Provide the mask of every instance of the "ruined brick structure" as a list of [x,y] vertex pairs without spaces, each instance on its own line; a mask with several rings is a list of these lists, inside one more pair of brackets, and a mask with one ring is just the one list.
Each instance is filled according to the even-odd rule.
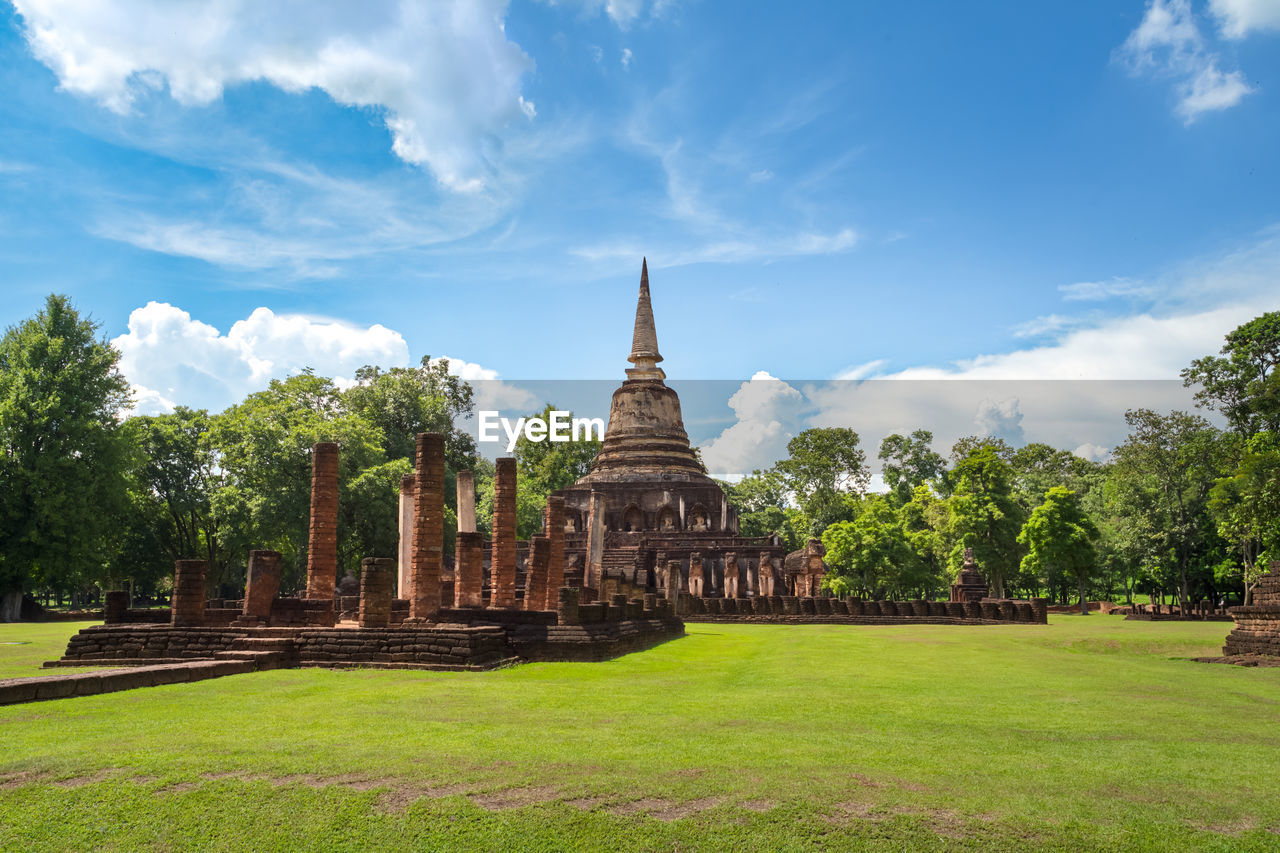
[[1228,610],[1236,625],[1226,639],[1223,651],[1226,656],[1255,656],[1280,657],[1280,561],[1272,561],[1268,572],[1258,582],[1254,589],[1251,605],[1232,608]]
[[583,588],[586,600],[606,599],[617,592],[634,595],[662,589],[665,564],[679,560],[683,591],[700,576],[690,563],[695,553],[701,556],[702,596],[723,597],[726,554],[737,554],[738,569],[756,575],[760,558],[780,563],[787,555],[778,538],[739,536],[737,516],[719,485],[706,474],[692,448],[683,423],[678,394],[665,384],[652,309],[647,263],[643,262],[627,377],[613,395],[604,443],[588,474],[569,487],[554,494],[564,500],[565,557],[569,584]]
[[433,619],[441,607],[441,575],[443,564],[443,499],[444,477],[444,439],[441,433],[423,433],[418,435],[416,447],[416,475],[414,501],[413,549],[410,575],[409,614],[411,619],[425,621]]
[[985,578],[979,570],[974,558],[974,552],[972,548],[964,548],[964,561],[956,582],[951,587],[950,600],[954,602],[980,602],[989,595],[989,586]]
[[338,445],[329,441],[314,445],[308,555],[307,598],[325,600],[333,598],[337,577],[338,467]]

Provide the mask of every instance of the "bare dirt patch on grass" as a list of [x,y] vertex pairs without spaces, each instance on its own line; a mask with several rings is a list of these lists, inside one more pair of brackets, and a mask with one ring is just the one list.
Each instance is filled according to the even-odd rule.
[[558,801],[559,789],[549,786],[535,786],[503,789],[472,796],[471,801],[482,808],[491,811],[499,811]]

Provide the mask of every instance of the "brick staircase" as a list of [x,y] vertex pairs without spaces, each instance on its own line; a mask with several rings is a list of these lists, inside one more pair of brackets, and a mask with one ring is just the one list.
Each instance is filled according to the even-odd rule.
[[214,658],[224,660],[238,660],[253,661],[259,670],[289,667],[297,663],[299,656],[296,646],[290,637],[257,636],[237,637],[229,650],[215,653]]

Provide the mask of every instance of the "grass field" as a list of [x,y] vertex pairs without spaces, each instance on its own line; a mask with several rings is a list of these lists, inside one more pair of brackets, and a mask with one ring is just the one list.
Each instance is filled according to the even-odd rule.
[[[375,847],[450,849],[900,849],[1277,849],[1280,845],[1280,671],[1197,664],[1185,658],[1219,652],[1228,624],[1133,622],[1095,615],[1054,617],[1050,626],[894,627],[689,625],[689,637],[607,663],[535,664],[488,673],[289,670],[0,709],[0,847],[7,849],[357,849]],[[31,646],[0,646],[0,674],[35,674],[34,661],[57,657],[74,624],[0,626],[0,641],[31,640]]]

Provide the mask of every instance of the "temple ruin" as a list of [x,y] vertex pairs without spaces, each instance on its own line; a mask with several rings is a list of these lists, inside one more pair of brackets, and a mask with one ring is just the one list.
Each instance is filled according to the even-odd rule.
[[867,601],[833,597],[822,588],[824,549],[816,538],[788,554],[778,536],[744,537],[722,489],[704,470],[685,432],[678,395],[663,381],[647,269],[643,262],[627,377],[614,393],[602,449],[584,477],[546,500],[542,532],[526,542],[517,541],[515,459],[497,459],[490,540],[477,531],[472,472],[457,472],[457,532],[451,566],[444,550],[444,435],[428,432],[417,436],[414,473],[401,480],[398,513],[400,541],[396,554],[364,558],[359,575],[337,580],[338,444],[314,445],[306,585],[302,595],[280,594],[281,555],[267,550],[251,551],[243,600],[205,600],[205,562],[177,561],[170,613],[131,609],[126,591],[107,592],[104,623],[73,636],[59,665],[164,665],[209,662],[209,672],[296,665],[482,669],[528,660],[591,660],[607,658],[684,634],[683,616],[709,621],[992,624],[1046,622],[1045,601],[992,600],[970,553],[949,601]]

